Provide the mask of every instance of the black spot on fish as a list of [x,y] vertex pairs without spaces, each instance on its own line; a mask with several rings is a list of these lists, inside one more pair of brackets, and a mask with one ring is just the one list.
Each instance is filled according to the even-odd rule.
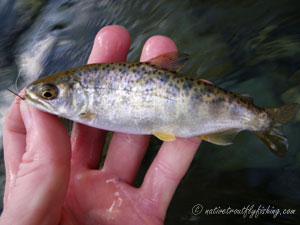
[[216,105],[222,103],[222,98],[218,97],[214,97],[216,98],[212,99],[211,103]]
[[95,80],[95,87],[100,88],[101,88],[102,84],[101,79],[97,78]]
[[141,67],[140,69],[144,74],[146,71],[145,67]]
[[71,90],[75,87],[73,86],[77,84],[74,82],[69,82],[68,84],[68,88]]
[[170,94],[174,95],[174,96],[178,94],[180,90],[176,85],[172,85],[168,90],[169,90]]
[[190,90],[193,86],[193,83],[189,80],[187,81],[183,84],[183,89],[186,91]]
[[207,86],[206,89],[207,92],[209,93],[213,93],[213,90],[211,86]]
[[155,83],[153,79],[152,78],[148,78],[145,83],[145,85],[149,86],[147,85],[153,85]]
[[159,79],[162,84],[166,84],[168,82],[169,76],[168,76],[165,74],[163,74],[163,75],[159,77]]
[[99,71],[97,67],[94,67],[93,72],[94,75],[96,76],[97,75]]
[[191,96],[192,103],[196,105],[200,104],[201,102],[202,104],[203,99],[203,95],[200,93],[197,92],[195,93]]
[[204,97],[210,97],[210,94],[209,93],[205,91],[206,92],[203,92]]
[[87,77],[83,77],[82,81],[82,85],[85,87],[87,87],[88,83],[88,81]]

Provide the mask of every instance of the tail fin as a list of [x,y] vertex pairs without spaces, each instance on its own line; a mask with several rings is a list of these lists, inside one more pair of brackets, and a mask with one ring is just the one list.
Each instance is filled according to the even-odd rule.
[[269,130],[264,131],[260,132],[254,132],[254,134],[258,136],[268,147],[272,152],[278,156],[282,156],[287,152],[288,146],[288,142],[287,138],[283,135],[282,126],[289,121],[298,110],[300,105],[296,104],[289,104],[276,108],[272,108],[266,109],[267,112],[271,114],[271,119],[272,117],[273,121],[272,125]]

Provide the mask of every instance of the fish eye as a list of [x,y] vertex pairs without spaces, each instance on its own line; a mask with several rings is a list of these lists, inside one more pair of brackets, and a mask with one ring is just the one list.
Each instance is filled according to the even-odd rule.
[[58,90],[56,86],[52,84],[46,84],[42,86],[41,89],[40,93],[41,97],[47,100],[51,100],[56,98],[58,94]]

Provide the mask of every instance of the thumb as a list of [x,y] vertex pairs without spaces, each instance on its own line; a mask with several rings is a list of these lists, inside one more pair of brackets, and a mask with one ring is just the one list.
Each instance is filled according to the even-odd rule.
[[61,210],[68,185],[70,172],[70,153],[71,155],[70,139],[65,128],[57,117],[30,107],[25,101],[21,101],[20,109],[26,129],[26,150],[22,158],[17,175],[16,182],[8,194],[8,200],[1,217],[0,224],[58,224],[61,214]]

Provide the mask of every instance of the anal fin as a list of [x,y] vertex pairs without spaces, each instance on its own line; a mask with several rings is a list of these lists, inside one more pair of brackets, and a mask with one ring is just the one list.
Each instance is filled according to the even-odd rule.
[[172,141],[176,140],[176,138],[174,134],[166,133],[153,133],[154,136],[163,141]]
[[229,130],[227,131],[226,131],[215,133],[205,135],[197,136],[200,138],[211,143],[219,145],[229,145],[233,143],[234,138],[239,131],[240,130]]

